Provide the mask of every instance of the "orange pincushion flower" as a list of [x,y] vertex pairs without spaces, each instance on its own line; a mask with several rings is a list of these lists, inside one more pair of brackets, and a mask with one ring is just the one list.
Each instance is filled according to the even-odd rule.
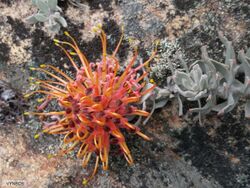
[[[57,68],[51,65],[41,65],[40,68],[30,68],[33,70],[41,71],[51,76],[54,80],[36,80],[44,90],[38,90],[26,95],[27,97],[35,93],[41,93],[46,95],[46,99],[38,108],[38,110],[43,110],[52,99],[56,99],[62,110],[58,112],[29,112],[25,113],[42,116],[50,116],[57,115],[61,119],[45,124],[44,128],[44,132],[51,134],[65,134],[64,143],[69,145],[69,147],[61,151],[64,155],[78,146],[80,147],[77,154],[78,157],[83,159],[83,166],[85,168],[93,154],[96,159],[94,170],[90,178],[96,173],[98,165],[101,162],[103,169],[107,171],[108,167],[110,144],[117,144],[120,148],[124,156],[130,165],[134,162],[127,146],[123,135],[121,129],[132,131],[146,140],[150,140],[150,138],[143,134],[138,127],[130,123],[127,117],[132,115],[149,116],[148,112],[138,109],[137,104],[142,96],[152,91],[155,86],[145,90],[143,80],[147,74],[145,71],[140,77],[137,72],[150,62],[157,51],[154,51],[150,58],[144,63],[135,68],[133,68],[137,55],[136,53],[122,74],[118,76],[119,63],[115,56],[123,39],[121,38],[113,54],[108,56],[106,53],[106,36],[103,30],[99,27],[99,34],[102,42],[103,52],[101,61],[96,63],[89,63],[85,56],[80,50],[74,39],[66,32],[65,33],[72,41],[72,43],[55,40],[55,44],[61,48],[68,57],[77,72],[75,80],[71,78]],[[70,53],[64,48],[64,44],[70,46],[78,56],[83,66],[79,68],[71,56],[74,53]],[[49,68],[58,74],[49,73]]]

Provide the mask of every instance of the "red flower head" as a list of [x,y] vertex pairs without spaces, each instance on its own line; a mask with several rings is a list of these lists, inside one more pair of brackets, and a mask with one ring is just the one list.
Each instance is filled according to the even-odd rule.
[[[122,36],[113,54],[108,56],[106,53],[106,35],[100,27],[98,33],[102,42],[103,52],[101,62],[89,63],[85,56],[80,50],[74,39],[65,31],[65,35],[71,39],[72,43],[55,40],[55,44],[61,48],[68,57],[77,72],[74,80],[53,65],[41,65],[40,68],[32,68],[30,69],[43,72],[54,78],[51,80],[37,80],[41,88],[46,90],[38,90],[26,95],[27,97],[35,93],[41,93],[46,95],[46,100],[37,108],[42,111],[52,99],[55,99],[61,107],[62,111],[56,112],[29,112],[25,113],[42,116],[51,116],[56,115],[60,117],[57,121],[53,121],[44,125],[44,132],[51,134],[65,134],[64,141],[69,147],[60,152],[67,153],[72,150],[77,146],[80,147],[77,154],[78,157],[83,159],[83,165],[85,168],[92,155],[96,160],[94,170],[92,176],[96,173],[98,165],[101,162],[103,169],[107,170],[108,168],[110,145],[115,144],[119,146],[121,151],[129,164],[133,164],[133,160],[130,151],[127,146],[121,130],[124,129],[132,131],[146,140],[150,140],[150,138],[142,133],[139,128],[128,121],[128,116],[134,115],[145,116],[149,116],[148,112],[138,109],[137,104],[142,96],[152,91],[155,86],[145,90],[143,80],[147,75],[146,71],[138,77],[138,71],[148,64],[154,56],[156,52],[155,50],[149,59],[144,63],[135,68],[133,68],[137,55],[137,51],[123,72],[124,73],[118,74],[120,66],[118,61],[115,57],[121,43]],[[83,66],[79,68],[72,57],[76,53],[79,58]],[[74,53],[67,51],[64,46],[71,47]]]

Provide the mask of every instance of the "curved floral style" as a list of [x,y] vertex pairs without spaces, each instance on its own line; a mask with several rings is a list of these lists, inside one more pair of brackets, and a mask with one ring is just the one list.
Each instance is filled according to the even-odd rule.
[[[95,156],[95,165],[94,170],[90,178],[92,178],[96,172],[100,162],[104,170],[108,169],[110,145],[114,144],[120,147],[120,152],[122,153],[129,164],[133,164],[133,159],[127,146],[121,130],[125,129],[138,135],[146,140],[150,140],[150,138],[141,132],[139,128],[129,122],[128,117],[137,115],[142,116],[149,116],[148,112],[139,109],[139,105],[137,105],[140,101],[141,97],[153,91],[155,85],[146,89],[144,79],[147,75],[147,72],[137,73],[152,60],[156,53],[154,50],[149,60],[133,69],[137,56],[137,51],[134,55],[124,71],[120,75],[118,72],[120,67],[119,62],[115,57],[121,43],[122,36],[112,56],[106,54],[106,33],[99,27],[95,29],[99,35],[102,42],[103,51],[101,62],[89,63],[86,57],[80,50],[74,39],[65,31],[65,35],[71,39],[72,43],[63,41],[55,40],[55,44],[61,48],[65,52],[76,71],[76,77],[73,79],[57,68],[51,65],[41,65],[40,68],[30,68],[45,73],[54,79],[48,80],[36,80],[43,89],[32,92],[26,95],[26,98],[36,93],[45,94],[46,96],[44,101],[38,108],[40,111],[46,108],[47,104],[55,98],[62,110],[54,112],[25,112],[26,115],[52,116],[56,115],[60,117],[58,120],[45,123],[44,132],[51,134],[65,134],[64,142],[68,147],[62,150],[60,154],[65,154],[79,146],[77,157],[82,158],[82,164],[85,168],[92,156]],[[77,55],[82,63],[81,67],[78,66],[74,59],[73,55]],[[64,46],[70,47],[75,52],[68,52]]]

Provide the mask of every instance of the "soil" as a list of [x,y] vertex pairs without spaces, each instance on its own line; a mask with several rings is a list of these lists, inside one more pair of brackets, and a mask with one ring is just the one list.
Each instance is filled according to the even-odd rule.
[[[214,112],[204,117],[204,125],[199,125],[195,114],[188,113],[188,109],[193,105],[188,102],[184,103],[185,116],[177,117],[177,107],[174,101],[170,102],[163,108],[156,111],[148,123],[144,126],[140,126],[143,132],[154,139],[149,142],[145,141],[133,134],[124,133],[135,162],[133,166],[128,166],[125,159],[118,155],[110,155],[110,167],[108,171],[103,171],[99,168],[97,175],[85,187],[116,187],[120,188],[161,187],[187,188],[191,187],[224,188],[241,188],[250,187],[250,121],[244,117],[244,98],[233,111],[219,118]],[[224,48],[218,37],[218,30],[223,31],[226,37],[232,41],[236,51],[250,47],[250,8],[248,0],[224,0],[220,1],[174,0],[159,1],[149,0],[137,0],[132,2],[128,0],[118,0],[98,1],[87,0],[81,2],[87,6],[82,10],[69,4],[65,1],[60,1],[59,5],[63,10],[62,14],[68,23],[68,28],[62,28],[55,38],[62,40],[68,40],[63,31],[67,30],[77,41],[80,47],[90,61],[94,62],[101,57],[102,53],[101,41],[90,29],[97,24],[101,22],[108,38],[108,54],[112,53],[121,37],[123,25],[125,37],[118,53],[118,58],[123,65],[130,59],[133,49],[133,44],[130,39],[138,43],[139,55],[138,60],[146,60],[150,55],[155,40],[161,39],[161,50],[152,64],[156,66],[164,65],[162,70],[158,69],[158,82],[164,87],[165,77],[170,74],[167,64],[166,56],[170,61],[178,63],[174,53],[179,52],[188,63],[200,58],[200,47],[207,44],[209,56],[222,62]],[[41,121],[35,117],[24,117],[23,112],[28,111],[33,111],[37,104],[36,100],[37,96],[28,100],[23,98],[23,94],[33,90],[35,86],[29,84],[29,77],[33,76],[41,78],[45,75],[29,70],[29,67],[37,67],[44,63],[54,65],[73,77],[75,73],[67,58],[59,48],[54,45],[53,40],[43,23],[32,25],[25,23],[25,18],[37,11],[28,0],[9,1],[1,0],[0,5],[0,170],[0,187],[9,187],[7,181],[23,181],[23,187],[57,187],[82,187],[82,181],[92,170],[94,162],[90,163],[87,169],[83,169],[74,152],[62,158],[50,157],[56,154],[61,145],[62,137],[42,134]],[[39,133],[39,137],[33,137]],[[56,107],[51,105],[51,109]]]

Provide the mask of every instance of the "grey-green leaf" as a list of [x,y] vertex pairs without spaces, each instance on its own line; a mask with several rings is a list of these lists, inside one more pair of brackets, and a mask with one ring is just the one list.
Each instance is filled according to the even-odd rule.
[[36,19],[37,20],[41,22],[45,22],[48,18],[42,14],[40,13],[35,14],[34,16]]
[[48,14],[49,13],[49,9],[48,4],[41,0],[38,0],[36,4],[37,4],[37,6],[43,13]]
[[246,55],[249,59],[250,57],[250,49],[249,47],[246,53]]
[[28,17],[24,20],[30,24],[34,24],[38,22],[38,20],[34,17],[36,16],[32,15]]
[[176,71],[175,74],[175,81],[177,85],[182,86],[189,89],[192,89],[193,85],[193,81],[192,80],[187,73],[182,72],[180,71]]
[[247,100],[246,104],[245,105],[245,116],[246,118],[250,118],[250,100]]
[[32,4],[37,5],[37,1],[39,0],[32,0]]
[[51,10],[55,11],[57,7],[58,1],[56,0],[48,0],[48,5]]
[[49,28],[52,33],[58,33],[60,29],[60,25],[58,24],[53,24],[55,25],[51,25]]
[[57,18],[56,18],[59,23],[64,27],[67,27],[67,23],[65,19],[61,16]]

